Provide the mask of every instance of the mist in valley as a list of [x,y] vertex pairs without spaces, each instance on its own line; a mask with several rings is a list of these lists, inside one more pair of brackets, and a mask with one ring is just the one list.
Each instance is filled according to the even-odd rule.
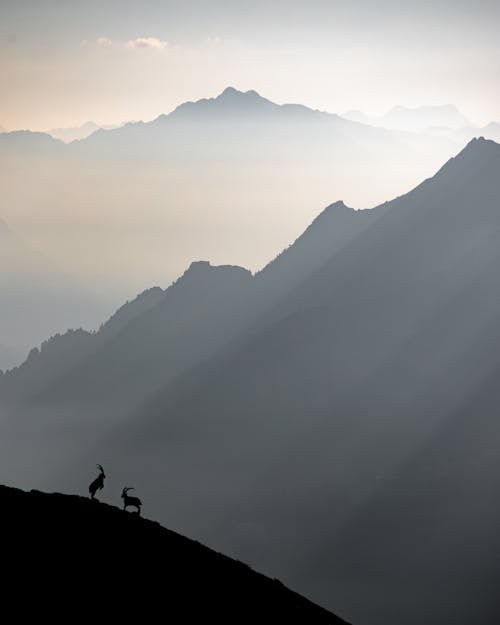
[[498,620],[498,527],[500,319],[500,113],[497,108],[498,8],[491,3],[394,3],[345,5],[320,2],[247,7],[197,3],[196,19],[179,2],[149,3],[141,15],[130,5],[126,20],[113,2],[75,9],[78,21],[58,2],[45,14],[35,2],[25,15],[14,2],[1,7],[9,31],[1,43],[0,79],[7,88],[0,115],[0,472],[6,486],[86,496],[98,464],[106,478],[98,501],[120,507],[125,483],[139,492],[145,516],[278,580],[354,625],[495,625]]

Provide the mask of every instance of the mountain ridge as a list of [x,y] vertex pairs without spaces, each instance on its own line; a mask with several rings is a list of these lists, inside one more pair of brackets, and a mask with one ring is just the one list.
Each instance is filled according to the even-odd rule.
[[362,123],[388,128],[417,132],[422,131],[434,126],[439,127],[444,127],[456,130],[467,127],[472,127],[474,126],[458,109],[454,104],[447,104],[443,105],[426,105],[415,107],[408,107],[400,105],[396,105],[384,114],[380,116],[369,116],[358,110],[345,111],[341,117]]
[[492,624],[498,622],[496,528],[500,518],[497,489],[498,392],[492,387],[500,369],[500,310],[498,233],[500,229],[498,145],[478,138],[435,174],[406,193],[369,211],[355,211],[339,202],[326,208],[311,229],[261,275],[250,276],[243,270],[221,272],[202,262],[193,266],[191,276],[201,273],[201,280],[185,280],[159,296],[161,301],[126,325],[94,358],[52,382],[34,404],[19,402],[13,409],[1,435],[0,471],[18,482],[73,490],[75,481],[84,482],[83,467],[112,457],[114,474],[127,474],[133,466],[134,480],[157,517],[206,543],[289,581],[302,592],[355,622],[383,625]]

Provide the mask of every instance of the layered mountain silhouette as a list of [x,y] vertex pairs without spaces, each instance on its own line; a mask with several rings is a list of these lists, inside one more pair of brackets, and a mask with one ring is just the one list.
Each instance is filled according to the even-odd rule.
[[[0,134],[0,182],[2,190],[2,218],[16,224],[29,224],[29,239],[44,255],[53,257],[64,273],[72,276],[75,289],[110,294],[113,305],[150,284],[164,287],[177,278],[193,258],[210,258],[213,265],[241,265],[258,272],[315,217],[318,206],[325,206],[332,196],[344,198],[349,206],[369,206],[406,190],[430,174],[457,150],[457,139],[446,136],[421,136],[375,128],[296,104],[277,105],[254,91],[242,92],[229,87],[216,97],[182,104],[175,110],[148,122],[130,122],[116,129],[96,129],[90,136],[64,144],[75,135],[53,131],[62,141],[45,133],[21,131]],[[60,332],[79,326],[94,328],[96,317],[83,315],[57,327]],[[15,334],[29,336],[30,345],[40,344],[47,334],[34,335],[21,316]],[[26,352],[26,342],[16,339],[12,347],[18,355]],[[12,361],[4,358],[1,369],[19,363],[20,355]],[[0,275],[17,267],[0,267]],[[460,138],[459,148],[468,140]]]
[[[166,290],[156,287],[146,291],[120,308],[96,333],[70,331],[44,342],[40,349],[34,348],[24,364],[4,376],[3,397],[38,401],[62,385],[70,397],[92,398],[96,401],[123,403],[136,402],[180,373],[214,353],[249,326],[265,311],[269,310],[287,293],[296,287],[336,251],[346,245],[385,212],[384,205],[372,211],[355,211],[340,201],[327,207],[295,242],[253,277],[246,269],[232,266],[213,266],[207,261],[194,262],[183,275]],[[110,388],[116,389],[111,399]]]
[[54,128],[48,131],[47,134],[51,135],[53,138],[58,139],[66,143],[69,143],[76,140],[81,140],[87,138],[93,133],[100,129],[109,130],[119,127],[119,125],[99,125],[92,121],[88,121],[81,125],[76,127]]
[[423,106],[415,108],[410,108],[402,106],[395,106],[384,115],[377,117],[370,117],[359,111],[352,110],[343,114],[344,118],[367,124],[406,131],[415,132],[425,130],[431,127],[442,127],[457,130],[474,125],[453,105],[449,104],[448,105],[432,106]]
[[[5,598],[9,605],[17,598],[29,596],[30,601],[23,605],[22,614],[38,618],[48,617],[53,621],[63,616],[99,614],[99,618],[140,618],[141,622],[151,622],[161,613],[172,622],[254,623],[263,620],[341,625],[344,621],[287,588],[277,580],[260,575],[249,567],[171,531],[156,523],[108,505],[73,496],[20,490],[1,486],[2,526],[9,539],[9,546],[3,550],[4,565],[9,574],[4,584]],[[89,580],[99,579],[96,586]]]
[[44,157],[56,154],[58,149],[63,149],[63,145],[61,141],[52,137],[48,133],[26,130],[16,130],[18,131],[2,132],[0,147],[0,156],[3,161],[14,156]]
[[70,347],[72,336],[57,339],[69,360],[45,359],[49,352],[2,377],[0,391],[7,417],[2,424],[0,469],[8,480],[50,489],[61,483],[69,491],[82,476],[80,467],[110,459],[112,474],[135,475],[154,515],[171,526],[279,578],[349,620],[370,625],[496,624],[500,608],[496,592],[500,555],[496,534],[500,516],[498,497],[498,378],[500,346],[497,326],[500,310],[498,233],[500,229],[500,145],[482,138],[473,140],[434,175],[408,193],[368,211],[353,211],[341,203],[331,204],[292,246],[255,276],[241,268],[196,263],[169,290],[156,290],[129,304],[115,317],[116,333],[106,337],[103,329],[94,337],[99,344],[92,353]]
[[[287,243],[298,235],[313,218],[319,206],[325,206],[332,196],[344,198],[349,206],[372,206],[412,187],[463,146],[446,136],[424,136],[376,128],[296,104],[277,105],[254,91],[242,92],[230,87],[216,97],[183,104],[176,109],[149,122],[132,122],[115,129],[100,129],[83,139],[66,144],[46,134],[24,131],[0,134],[0,178],[5,219],[39,224],[40,250],[62,256],[62,249],[67,250],[68,270],[75,275],[84,271],[92,281],[126,282],[123,292],[135,292],[143,284],[166,284],[177,277],[189,261],[196,257],[209,258],[216,264],[239,264],[258,271]],[[56,221],[57,229],[48,230],[44,220]]]

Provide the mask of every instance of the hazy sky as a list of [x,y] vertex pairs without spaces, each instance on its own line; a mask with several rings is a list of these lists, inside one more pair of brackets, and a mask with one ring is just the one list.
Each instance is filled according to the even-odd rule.
[[455,103],[469,118],[480,123],[500,119],[500,3],[496,0],[344,1],[330,0],[286,1],[191,0],[136,1],[126,0],[0,0],[0,124],[8,129],[25,128],[39,129],[78,124],[90,119],[102,124],[134,119],[150,119],[184,101],[215,95],[229,84],[244,90],[254,89],[278,103],[295,101],[335,113],[355,107],[376,115],[396,104],[410,105]]

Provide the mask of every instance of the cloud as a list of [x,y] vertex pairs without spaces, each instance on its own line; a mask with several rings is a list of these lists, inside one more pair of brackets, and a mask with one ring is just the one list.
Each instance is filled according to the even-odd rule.
[[168,46],[168,42],[154,37],[148,37],[142,38],[143,37],[130,40],[126,43],[126,47],[134,49],[141,48],[158,49],[158,50],[166,48]]
[[112,40],[106,37],[99,37],[96,41],[97,45],[103,47],[110,47],[112,44]]

